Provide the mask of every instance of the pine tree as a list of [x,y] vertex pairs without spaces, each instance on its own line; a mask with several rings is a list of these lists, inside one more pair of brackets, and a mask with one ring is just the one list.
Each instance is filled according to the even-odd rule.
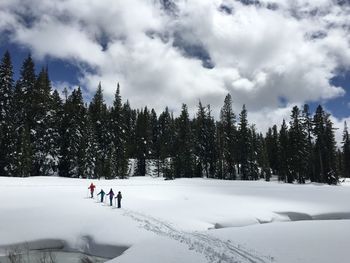
[[278,150],[278,135],[277,126],[275,125],[273,125],[273,127],[268,129],[268,131],[266,135],[266,144],[268,155],[269,163],[271,168],[273,172],[273,174],[276,174],[279,169]]
[[37,80],[35,72],[35,66],[33,61],[30,54],[22,65],[21,76],[18,82],[18,87],[20,90],[21,99],[23,106],[21,114],[22,119],[23,123],[27,124],[32,136],[33,131],[32,130],[35,125],[35,121],[34,116],[36,114],[35,101],[36,91],[35,93],[36,80]]
[[302,122],[303,128],[305,132],[307,135],[307,144],[305,149],[307,154],[303,157],[306,159],[307,163],[307,168],[306,177],[310,179],[313,182],[315,179],[314,170],[313,153],[312,132],[313,127],[312,126],[312,120],[311,115],[309,111],[309,107],[306,103],[303,108],[302,115]]
[[59,175],[66,177],[83,177],[85,176],[79,173],[84,170],[85,151],[83,147],[85,138],[84,133],[86,125],[86,109],[84,105],[81,90],[79,87],[77,90],[73,90],[72,94],[68,97],[66,102],[64,106],[64,112],[62,122],[61,147],[61,158],[59,164]]
[[[292,173],[293,179],[297,179],[299,183],[304,183],[305,178],[307,173],[307,164],[308,166],[307,160],[304,159],[307,154],[307,135],[303,127],[301,117],[301,113],[298,107],[294,106],[292,110],[290,126],[289,135],[289,144],[291,155],[290,164],[290,168]],[[292,183],[291,178],[289,178],[288,183]]]
[[283,118],[283,122],[280,129],[279,134],[278,148],[279,162],[279,167],[278,180],[281,181],[288,182],[292,182],[293,180],[292,175],[290,172],[289,166],[290,162],[289,157],[289,145],[290,147],[289,139],[289,135],[287,126],[285,121]]
[[9,52],[5,52],[0,65],[0,176],[8,176],[12,175],[11,171],[12,165],[12,158],[14,147],[12,143],[14,139],[13,128],[12,111],[13,83],[13,69],[11,59]]
[[316,112],[313,118],[313,125],[314,123],[313,133],[315,137],[315,181],[318,182],[325,182],[325,171],[324,167],[325,157],[325,150],[324,152],[325,146],[325,113],[323,110],[322,106],[319,105],[316,110]]
[[210,105],[207,106],[206,128],[206,158],[206,162],[205,169],[207,178],[208,177],[214,178],[216,175],[217,170],[218,152],[216,142],[216,126],[214,118],[212,117],[211,112]]
[[343,154],[342,150],[338,148],[337,150],[336,157],[336,161],[337,163],[336,168],[338,172],[339,176],[345,177],[344,176],[344,171],[343,158]]
[[[39,74],[35,86],[31,93],[31,101],[30,114],[33,118],[32,131],[34,131],[31,137],[33,148],[33,166],[32,175],[53,175],[55,172],[57,167],[58,151],[57,145],[56,144],[59,136],[59,132],[55,122],[59,121],[55,115],[53,107],[58,105],[53,105],[53,98],[51,94],[51,84],[50,82],[47,68],[43,68]],[[56,94],[56,103],[58,103]]]
[[196,118],[194,121],[194,127],[193,129],[195,134],[194,143],[194,150],[196,157],[196,169],[195,173],[197,177],[214,177],[216,170],[216,164],[217,160],[216,156],[215,135],[216,137],[215,130],[216,132],[215,122],[211,115],[210,106],[203,107],[201,102],[199,102]]
[[30,140],[30,133],[27,123],[25,126],[21,128],[19,132],[20,134],[19,138],[17,140],[15,152],[14,164],[14,168],[13,172],[15,176],[20,177],[27,177],[31,176],[32,164],[32,150]]
[[154,109],[152,109],[150,115],[149,125],[150,147],[150,156],[152,167],[151,175],[159,177],[160,175],[160,154],[159,135],[159,131],[158,120],[157,115]]
[[158,120],[159,132],[159,136],[158,140],[159,144],[159,152],[160,164],[158,170],[166,179],[172,179],[174,176],[172,168],[172,162],[171,157],[173,157],[173,151],[174,129],[174,124],[170,114],[167,106],[164,111],[160,115]]
[[150,113],[146,106],[145,108],[139,111],[137,115],[136,128],[135,126],[136,146],[136,152],[137,164],[136,175],[139,176],[145,176],[147,173],[148,164],[148,160],[150,152],[150,144],[151,144],[149,129],[150,131],[149,123]]
[[174,149],[175,151],[174,162],[175,176],[179,178],[180,177],[193,177],[193,166],[194,162],[193,157],[193,152],[191,142],[192,137],[191,132],[191,125],[187,108],[186,104],[183,104],[181,113],[179,117],[175,121],[176,130],[175,141],[175,145]]
[[124,128],[126,137],[126,154],[127,158],[132,159],[130,158],[135,158],[136,154],[136,140],[135,131],[137,115],[136,111],[132,109],[131,108],[129,101],[126,101],[126,103],[124,103],[122,112]]
[[342,146],[342,160],[343,176],[347,178],[350,178],[350,139],[347,124],[348,123],[344,122],[344,126]]
[[220,117],[219,130],[218,132],[220,137],[220,141],[219,143],[221,147],[220,152],[220,160],[221,166],[222,178],[227,179],[236,179],[236,170],[235,168],[237,156],[237,133],[235,125],[236,118],[234,113],[232,109],[232,99],[230,93],[225,97],[224,104],[221,110]]
[[128,162],[126,150],[126,133],[124,121],[122,100],[121,100],[119,83],[118,83],[112,108],[110,117],[111,119],[111,136],[114,150],[113,155],[113,165],[116,167],[113,169],[115,173],[113,177],[125,178],[127,174]]
[[96,142],[97,143],[96,160],[95,173],[97,177],[112,178],[111,167],[110,160],[111,162],[111,156],[112,151],[111,138],[108,127],[109,126],[107,105],[104,102],[103,93],[101,83],[99,83],[97,90],[89,106],[88,112]]
[[325,117],[325,157],[326,155],[325,162],[325,170],[327,177],[327,183],[330,184],[337,184],[338,180],[338,175],[336,159],[336,146],[335,135],[332,121],[330,119],[330,114],[326,114]]
[[197,115],[195,121],[195,143],[196,165],[196,176],[199,177],[203,177],[203,172],[205,168],[206,174],[207,177],[208,175],[208,164],[206,156],[207,150],[207,124],[205,108],[202,105],[201,101],[199,101]]
[[63,103],[61,99],[57,90],[54,90],[51,97],[51,101],[50,110],[48,114],[48,124],[49,128],[48,132],[49,136],[47,138],[48,140],[49,150],[48,152],[49,154],[47,159],[50,161],[50,165],[51,173],[55,175],[58,174],[58,166],[60,157],[61,137],[61,126],[63,115]]
[[79,156],[82,156],[79,160],[80,163],[78,165],[79,169],[78,173],[78,177],[91,179],[99,177],[95,174],[96,170],[96,157],[97,159],[96,153],[98,150],[98,146],[91,121],[89,115],[87,115],[85,121],[85,125],[83,129],[81,144],[79,151]]
[[241,112],[239,116],[240,119],[238,132],[239,144],[239,162],[241,166],[241,179],[244,180],[248,180],[251,175],[250,173],[249,160],[248,162],[249,157],[250,147],[251,147],[250,142],[250,134],[248,124],[247,115],[247,111],[245,107],[245,105],[244,104]]
[[[256,149],[257,153],[257,161],[258,165],[261,169],[260,176],[260,178],[265,178],[267,181],[270,180],[270,176],[271,176],[269,164],[268,159],[268,155],[266,143],[265,139],[262,134],[261,132],[257,137]],[[252,151],[256,150],[253,147]]]
[[[35,131],[33,128],[35,125],[33,105],[34,91],[36,82],[36,77],[34,67],[34,63],[30,55],[29,55],[23,63],[21,70],[20,78],[17,82],[15,88],[13,100],[13,110],[14,108],[13,121],[14,125],[13,130],[15,131],[14,135],[13,146],[16,149],[13,155],[13,165],[14,175],[19,172],[22,174],[17,176],[29,176],[33,171],[33,163],[27,163],[35,161],[34,160],[33,156],[25,156],[29,154],[33,155],[33,147],[32,143],[34,139]],[[26,167],[18,167],[22,165]],[[27,174],[28,168],[29,170],[29,174]],[[24,145],[25,142],[28,145]]]
[[[256,180],[260,179],[259,178],[258,155],[259,147],[261,147],[259,137],[256,131],[255,125],[251,125],[248,130],[249,134],[249,141],[248,145],[249,145],[248,157],[249,179]],[[270,179],[269,175],[266,179],[268,182]],[[261,168],[264,169],[265,167],[265,162]],[[267,147],[263,147],[263,151]]]

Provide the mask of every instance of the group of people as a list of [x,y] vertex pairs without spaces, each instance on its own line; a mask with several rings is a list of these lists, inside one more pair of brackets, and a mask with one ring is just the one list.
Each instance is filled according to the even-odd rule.
[[[107,195],[102,188],[98,195],[97,193],[97,197],[99,194],[101,198],[101,203],[105,201],[104,200],[105,195],[109,196],[110,204],[111,207],[113,204],[113,196],[117,201],[117,208],[121,208],[121,203],[122,195],[120,191],[118,193],[115,197],[115,195],[112,189],[112,187]],[[96,187],[92,182],[88,188],[89,189],[90,189],[91,198],[94,198],[94,191]]]

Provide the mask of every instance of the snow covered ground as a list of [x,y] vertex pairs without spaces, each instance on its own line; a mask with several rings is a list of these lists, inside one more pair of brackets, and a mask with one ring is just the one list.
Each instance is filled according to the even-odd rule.
[[0,256],[5,255],[14,247],[26,247],[31,250],[46,248],[68,252],[79,252],[112,259],[108,262],[119,263],[158,262],[162,263],[225,262],[267,262],[344,263],[350,262],[350,255],[347,250],[350,246],[350,182],[346,181],[342,186],[332,186],[311,184],[301,185],[291,185],[275,182],[263,182],[225,181],[201,179],[180,179],[167,182],[160,178],[131,178],[127,180],[94,180],[98,192],[102,188],[106,191],[113,187],[114,192],[121,191],[123,195],[122,209],[111,207],[106,203],[99,203],[97,199],[88,198],[88,187],[91,181],[85,180],[49,177],[23,178],[0,178]]

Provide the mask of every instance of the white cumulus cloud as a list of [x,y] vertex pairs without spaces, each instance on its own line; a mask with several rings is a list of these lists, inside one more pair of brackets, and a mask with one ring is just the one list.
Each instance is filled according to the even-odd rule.
[[[17,0],[1,0],[0,5],[0,32],[8,34],[9,41],[29,47],[37,59],[48,57],[62,59],[79,66],[81,73],[80,82],[92,95],[101,80],[107,102],[111,102],[117,82],[121,83],[122,96],[130,100],[133,107],[151,106],[160,111],[167,105],[176,112],[184,101],[193,112],[200,98],[204,104],[211,104],[213,111],[217,115],[227,92],[232,95],[236,112],[241,109],[242,104],[247,104],[252,121],[262,128],[288,115],[289,106],[280,106],[280,97],[289,105],[330,100],[345,95],[345,89],[332,85],[331,79],[337,75],[339,70],[348,70],[350,66],[350,5],[338,5],[335,0],[278,0],[260,0],[258,5],[248,5],[236,0],[174,0],[170,9],[164,7],[162,0],[67,0],[63,1]],[[267,116],[262,124],[260,116]]]

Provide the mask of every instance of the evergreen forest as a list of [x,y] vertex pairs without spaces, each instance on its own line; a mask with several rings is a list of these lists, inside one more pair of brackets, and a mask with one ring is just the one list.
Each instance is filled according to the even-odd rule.
[[175,117],[167,107],[161,113],[149,108],[134,109],[128,101],[122,101],[119,83],[116,87],[113,103],[110,107],[105,103],[102,87],[100,83],[91,101],[86,103],[80,87],[69,93],[66,89],[61,97],[58,91],[52,89],[48,69],[43,67],[37,75],[33,59],[29,56],[24,60],[18,80],[14,80],[13,67],[10,54],[6,51],[0,63],[0,176],[26,177],[55,175],[76,178],[126,178],[130,176],[162,176],[167,179],[190,177],[200,177],[233,180],[257,180],[262,178],[269,181],[272,175],[276,175],[280,181],[290,183],[307,181],[332,184],[337,183],[339,177],[350,177],[350,140],[347,126],[344,122],[343,141],[338,149],[335,138],[335,128],[328,113],[319,105],[313,114],[306,103],[302,108],[294,105],[289,119],[280,124],[273,125],[265,134],[257,131],[254,124],[248,122],[248,111],[244,105],[239,113],[235,113],[232,107],[233,99],[229,93],[225,96],[218,120],[213,117],[210,105],[203,105],[199,100],[195,117],[190,118],[187,106],[183,103],[179,116]]

